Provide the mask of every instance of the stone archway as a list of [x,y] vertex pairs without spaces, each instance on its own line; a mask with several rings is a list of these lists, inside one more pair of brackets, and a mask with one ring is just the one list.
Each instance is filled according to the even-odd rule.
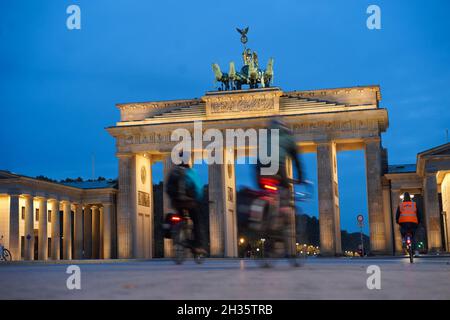
[[[138,202],[139,192],[151,193],[151,180],[143,185],[139,178],[139,167],[144,163],[148,168],[152,162],[165,159],[177,142],[171,141],[171,132],[179,127],[194,132],[195,121],[202,121],[203,129],[214,128],[218,130],[235,129],[264,128],[269,117],[282,116],[292,129],[301,152],[317,152],[319,179],[319,215],[321,235],[321,252],[326,255],[340,254],[339,196],[337,178],[336,155],[340,150],[364,149],[366,156],[366,168],[371,249],[372,253],[389,253],[392,246],[391,221],[385,210],[382,180],[383,170],[383,149],[381,143],[381,133],[387,129],[388,124],[387,111],[379,107],[380,95],[378,86],[306,91],[284,92],[277,88],[258,89],[221,92],[209,92],[200,99],[120,104],[121,120],[114,126],[106,129],[115,138],[119,160],[118,233],[119,257],[136,257],[139,251],[137,221],[138,210],[143,210],[152,216],[152,206],[143,208]],[[235,191],[234,163],[209,165],[209,176],[210,196],[216,200],[210,207],[211,254],[229,257],[237,256],[237,243],[235,221]],[[193,147],[200,151],[206,146],[201,142]],[[225,147],[223,154],[225,161],[229,156]]]

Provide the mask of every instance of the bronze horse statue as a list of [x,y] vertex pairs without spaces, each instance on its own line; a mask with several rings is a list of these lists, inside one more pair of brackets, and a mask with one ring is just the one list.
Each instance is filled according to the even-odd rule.
[[259,67],[258,57],[256,52],[252,52],[250,48],[245,48],[245,44],[247,43],[248,39],[246,35],[249,29],[248,27],[243,29],[236,28],[241,35],[241,41],[244,45],[244,50],[242,54],[243,62],[243,66],[239,72],[237,72],[233,61],[229,63],[229,73],[223,73],[217,63],[212,64],[212,68],[215,76],[215,83],[219,82],[222,84],[219,88],[220,91],[227,90],[241,90],[243,85],[248,85],[250,89],[258,88],[259,86],[263,87],[270,87],[273,81],[274,72],[273,67],[274,60],[271,57],[268,62],[265,70],[261,70]]
[[270,87],[273,81],[273,74],[274,76],[273,65],[274,61],[272,57],[269,60],[266,69],[264,70],[259,69],[257,62],[255,63],[256,52],[255,54],[254,52],[248,63],[241,68],[240,72],[236,72],[235,66],[234,62],[230,62],[229,68],[229,72],[227,73],[222,72],[219,65],[215,63],[211,65],[215,76],[215,82],[220,82],[221,86],[218,90],[241,90],[243,85],[248,85],[250,89],[258,88],[259,86],[263,87]]

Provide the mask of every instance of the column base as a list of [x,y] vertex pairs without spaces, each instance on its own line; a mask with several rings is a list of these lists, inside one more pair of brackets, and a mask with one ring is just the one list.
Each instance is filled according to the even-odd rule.
[[441,248],[430,248],[429,250],[428,248],[427,254],[430,255],[439,255],[445,253],[445,251]]
[[333,253],[320,253],[316,256],[319,257],[328,258],[339,257],[343,257],[343,254]]
[[392,256],[392,252],[390,250],[389,252],[385,250],[379,250],[377,251],[370,251],[368,254],[368,256],[388,256],[386,255]]

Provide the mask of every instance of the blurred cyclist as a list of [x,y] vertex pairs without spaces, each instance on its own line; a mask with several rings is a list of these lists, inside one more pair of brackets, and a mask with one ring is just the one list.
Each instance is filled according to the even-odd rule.
[[281,201],[280,207],[292,206],[291,198],[291,192],[289,188],[292,182],[287,173],[287,162],[290,157],[293,165],[293,176],[297,176],[297,179],[293,179],[295,183],[303,183],[302,166],[298,157],[297,148],[292,131],[288,128],[283,120],[279,118],[275,118],[269,122],[268,131],[267,146],[266,150],[271,151],[271,129],[278,129],[279,134],[278,159],[274,159],[278,162],[278,171],[272,175],[261,175],[261,169],[271,167],[272,163],[262,164],[258,158],[256,169],[257,181],[260,182],[262,178],[273,178],[279,181]]
[[178,213],[182,215],[184,211],[188,211],[189,216],[192,220],[193,224],[193,229],[194,239],[191,245],[197,254],[206,254],[206,251],[203,247],[203,236],[200,222],[201,206],[203,195],[202,185],[196,172],[191,166],[190,154],[186,153],[180,152],[180,158],[182,158],[182,162],[178,165],[173,166],[169,173],[166,185],[166,191],[169,196],[172,206]]
[[[297,147],[292,132],[281,119],[272,119],[268,126],[267,151],[272,152],[273,150],[278,151],[278,158],[275,154],[271,154],[268,158],[272,159],[267,164],[263,164],[259,156],[257,161],[256,170],[257,181],[261,190],[269,191],[266,188],[273,189],[269,192],[275,201],[270,207],[279,209],[275,211],[270,210],[268,215],[263,218],[266,224],[265,231],[270,240],[268,250],[269,254],[277,254],[277,247],[276,242],[279,242],[280,232],[285,235],[283,237],[285,256],[291,258],[295,257],[295,216],[293,190],[291,188],[292,183],[299,183],[304,182],[300,160],[297,156]],[[272,129],[277,129],[279,136],[279,142],[278,146],[272,146]],[[287,161],[292,160],[293,176],[298,179],[291,179],[287,169]],[[278,170],[268,175],[261,171],[264,168],[276,169],[278,164]],[[290,262],[297,266],[298,262],[295,259]]]

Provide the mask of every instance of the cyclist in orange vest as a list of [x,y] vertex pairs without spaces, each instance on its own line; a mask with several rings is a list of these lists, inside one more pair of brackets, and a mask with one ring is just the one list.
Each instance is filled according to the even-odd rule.
[[415,202],[413,202],[409,193],[405,192],[403,197],[403,201],[399,204],[396,215],[396,222],[400,225],[400,229],[401,235],[403,240],[405,236],[408,231],[410,232],[413,238],[414,238],[418,225],[421,221],[421,215],[417,206]]

